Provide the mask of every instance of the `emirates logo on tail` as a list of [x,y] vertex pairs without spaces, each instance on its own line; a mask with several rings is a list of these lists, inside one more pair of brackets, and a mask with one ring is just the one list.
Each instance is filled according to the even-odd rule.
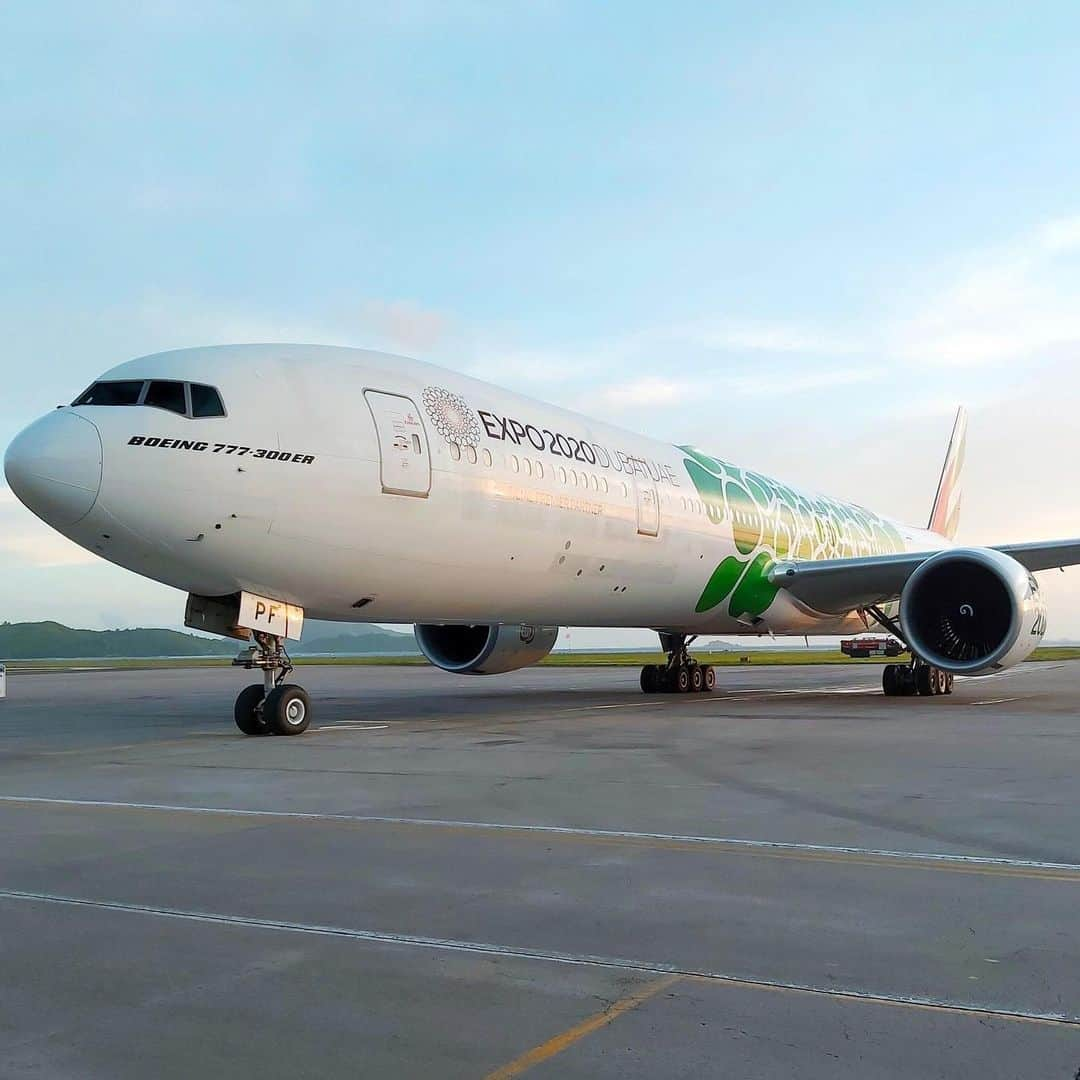
[[961,477],[965,458],[967,417],[964,409],[960,408],[957,413],[937,492],[927,529],[950,540],[954,539],[958,528],[962,497]]

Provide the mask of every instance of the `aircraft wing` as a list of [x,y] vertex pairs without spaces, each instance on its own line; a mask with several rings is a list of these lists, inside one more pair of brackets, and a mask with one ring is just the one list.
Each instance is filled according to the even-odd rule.
[[[784,589],[813,611],[825,614],[842,614],[871,605],[897,600],[910,575],[937,551],[923,551],[881,556],[874,556],[806,562],[777,562],[768,573],[769,580]],[[1032,572],[1080,564],[1080,539],[1001,545],[993,548],[1015,559]]]

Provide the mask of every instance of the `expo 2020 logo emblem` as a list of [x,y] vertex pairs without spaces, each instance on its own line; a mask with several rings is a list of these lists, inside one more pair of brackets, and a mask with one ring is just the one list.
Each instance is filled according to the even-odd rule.
[[429,387],[424,389],[422,397],[425,409],[436,429],[448,442],[466,446],[477,446],[482,435],[478,418],[461,396],[439,387]]

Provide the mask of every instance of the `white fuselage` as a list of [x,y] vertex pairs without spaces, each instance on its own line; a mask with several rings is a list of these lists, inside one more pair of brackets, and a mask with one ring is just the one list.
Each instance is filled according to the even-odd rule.
[[[133,360],[101,376],[103,380],[177,380],[217,387],[228,415],[197,420],[152,406],[71,406],[39,420],[38,443],[63,440],[79,416],[100,438],[100,483],[79,479],[88,507],[81,516],[30,506],[72,539],[115,563],[188,592],[217,597],[245,590],[301,605],[314,618],[399,623],[527,623],[668,629],[697,633],[814,633],[842,631],[861,625],[855,617],[818,616],[781,592],[751,618],[726,602],[700,611],[705,584],[725,560],[753,558],[752,543],[736,544],[740,527],[760,532],[766,558],[777,554],[766,540],[783,527],[804,533],[803,558],[876,553],[873,535],[847,523],[871,517],[889,531],[893,544],[913,551],[947,546],[941,537],[785,487],[786,497],[818,508],[814,522],[783,526],[784,507],[767,496],[750,513],[702,496],[683,450],[426,363],[362,350],[319,346],[255,345],[184,350]],[[59,463],[73,456],[61,447],[52,454]],[[64,483],[61,463],[51,479]]]

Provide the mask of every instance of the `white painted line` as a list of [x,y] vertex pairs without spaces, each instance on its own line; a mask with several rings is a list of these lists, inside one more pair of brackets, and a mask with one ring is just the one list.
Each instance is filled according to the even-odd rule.
[[968,703],[972,706],[981,706],[1012,702],[1019,700],[1019,698],[1011,697],[1007,697],[1005,698],[991,699],[983,701],[977,701]]
[[320,725],[318,728],[310,729],[314,732],[325,732],[341,730],[353,730],[357,731],[382,730],[388,728],[388,724],[366,724],[359,722],[342,722],[326,725]]
[[297,922],[82,898],[65,895],[0,889],[0,899],[70,906],[219,925],[270,930],[435,950],[488,955],[584,967],[630,970],[636,972],[677,975],[729,985],[768,990],[784,991],[837,999],[919,1008],[968,1015],[1080,1028],[1080,1017],[1059,1013],[999,1009],[989,1006],[787,982],[647,961],[423,936],[374,930]]
[[1080,864],[944,853],[908,852],[891,850],[691,835],[522,824],[398,817],[394,816],[263,810],[28,796],[2,795],[0,803],[62,806],[279,819],[463,829],[482,831],[528,833],[639,841],[677,842],[746,850],[806,852],[934,863],[955,863],[974,866],[1026,868],[1080,872]]

